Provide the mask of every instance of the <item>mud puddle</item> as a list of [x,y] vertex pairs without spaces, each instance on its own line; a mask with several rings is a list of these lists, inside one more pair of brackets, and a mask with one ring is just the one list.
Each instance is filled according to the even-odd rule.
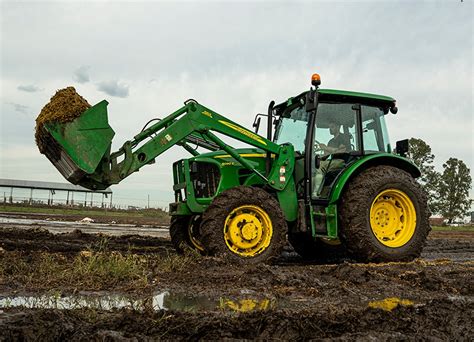
[[119,224],[115,223],[111,224],[103,223],[66,221],[60,221],[41,219],[22,218],[1,216],[0,214],[0,225],[7,228],[20,229],[30,229],[33,227],[44,228],[54,234],[74,232],[72,231],[79,229],[86,233],[101,233],[109,235],[124,235],[133,234],[167,238],[169,235],[168,227],[164,225],[145,225]]
[[275,307],[296,308],[299,303],[297,301],[293,303],[289,301],[278,301],[274,298],[259,298],[246,295],[238,298],[219,297],[217,300],[204,295],[197,296],[181,293],[175,293],[168,291],[161,291],[145,297],[128,296],[123,294],[100,294],[94,293],[71,295],[62,295],[58,293],[29,296],[23,296],[17,295],[0,297],[0,310],[5,309],[19,308],[28,309],[44,309],[67,310],[89,309],[105,311],[111,311],[119,309],[127,309],[145,312],[164,310],[194,312],[205,312],[214,311],[223,312],[227,311],[240,312],[248,312],[274,309]]
[[166,340],[313,340],[359,341],[432,340],[472,340],[474,333],[472,324],[474,311],[472,303],[444,298],[434,298],[421,305],[406,299],[390,298],[364,306],[356,306],[352,305],[338,306],[326,303],[299,310],[286,310],[274,309],[244,312],[231,312],[222,310],[193,312],[166,310],[138,311],[125,308],[110,311],[87,309],[69,310],[9,308],[0,313],[0,340],[37,341],[117,341]]

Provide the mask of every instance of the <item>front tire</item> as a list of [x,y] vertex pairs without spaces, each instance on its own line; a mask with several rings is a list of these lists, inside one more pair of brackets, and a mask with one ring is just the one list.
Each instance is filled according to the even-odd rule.
[[431,228],[429,224],[430,212],[427,203],[427,198],[421,187],[410,174],[400,169],[390,166],[376,166],[364,171],[351,181],[342,197],[339,218],[341,225],[341,239],[353,259],[363,262],[408,261],[420,256],[422,249],[426,242],[427,236]]
[[203,220],[201,226],[202,242],[207,252],[211,255],[220,256],[235,262],[251,263],[270,262],[280,256],[283,247],[285,243],[285,236],[287,232],[287,225],[279,204],[272,196],[262,189],[248,186],[239,186],[225,191],[216,197],[203,214]]
[[204,253],[204,248],[200,240],[199,225],[200,227],[201,217],[197,215],[193,216],[173,216],[171,220],[170,229],[170,233],[171,241],[175,249],[179,254],[183,254],[187,250],[194,250],[202,254]]

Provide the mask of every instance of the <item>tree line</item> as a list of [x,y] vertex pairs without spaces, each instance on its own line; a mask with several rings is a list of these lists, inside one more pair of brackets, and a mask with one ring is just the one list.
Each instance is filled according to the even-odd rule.
[[442,166],[443,170],[439,172],[435,168],[433,164],[435,157],[429,145],[421,139],[415,138],[409,139],[409,149],[408,156],[419,168],[422,176],[418,179],[428,196],[429,204],[432,214],[438,214],[442,216],[451,223],[457,219],[461,219],[469,213],[472,201],[469,197],[469,192],[472,185],[472,180],[468,166],[461,160],[453,157],[449,158]]

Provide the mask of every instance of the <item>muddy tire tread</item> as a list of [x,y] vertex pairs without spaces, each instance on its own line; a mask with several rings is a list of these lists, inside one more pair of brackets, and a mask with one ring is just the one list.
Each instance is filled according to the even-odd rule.
[[[202,224],[200,229],[201,233],[201,240],[206,251],[209,255],[222,257],[234,262],[249,263],[270,263],[279,257],[286,242],[287,224],[278,201],[263,189],[249,186],[237,186],[223,192],[215,198],[203,214]],[[266,211],[269,215],[272,222],[273,229],[273,233],[269,247],[259,255],[249,258],[240,257],[231,252],[228,248],[224,240],[223,233],[224,223],[227,216],[233,209],[242,205],[257,205]]]
[[[427,197],[423,189],[410,174],[396,167],[383,165],[369,168],[352,180],[343,194],[340,207],[339,218],[341,225],[341,239],[347,249],[348,254],[355,260],[362,262],[405,261],[410,261],[420,256],[422,250],[427,241],[427,236],[431,229],[429,222],[430,211],[427,205]],[[369,215],[372,201],[379,192],[387,188],[401,186],[405,192],[411,193],[410,198],[415,197],[418,201],[413,201],[417,212],[417,224],[414,236],[405,246],[393,249],[381,245],[371,231]]]
[[187,232],[187,228],[192,216],[175,216],[171,218],[170,228],[169,228],[171,240],[173,246],[178,254],[183,254],[186,249],[189,248],[194,249],[189,239]]

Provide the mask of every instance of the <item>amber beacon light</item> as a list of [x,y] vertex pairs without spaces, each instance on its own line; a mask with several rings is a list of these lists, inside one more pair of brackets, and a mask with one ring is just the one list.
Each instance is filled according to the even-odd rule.
[[311,78],[311,84],[316,87],[320,85],[321,83],[320,75],[316,73],[314,73]]

